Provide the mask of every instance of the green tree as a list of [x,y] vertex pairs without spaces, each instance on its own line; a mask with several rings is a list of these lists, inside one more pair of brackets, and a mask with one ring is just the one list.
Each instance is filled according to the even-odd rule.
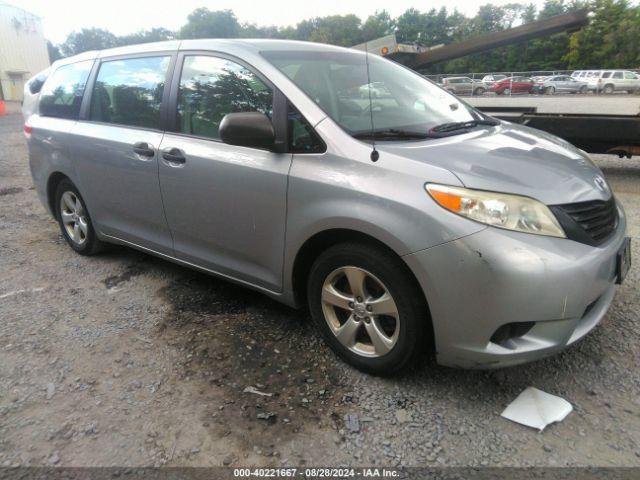
[[106,30],[97,28],[90,28],[69,34],[64,43],[59,46],[60,51],[63,56],[72,56],[86,51],[95,50],[99,50],[114,47],[118,45],[117,37],[112,33]]
[[131,34],[126,35],[119,37],[117,41],[119,45],[127,45],[138,44],[162,41],[175,39],[176,37],[175,33],[167,29],[161,27],[157,27],[149,30],[146,30]]
[[49,62],[52,63],[61,58],[62,58],[62,55],[58,47],[52,44],[52,42],[48,41],[47,42],[47,49],[49,58]]
[[403,43],[414,42],[419,40],[425,21],[423,13],[414,8],[410,8],[396,19],[396,37],[399,43]]
[[357,44],[363,41],[361,26],[361,21],[356,15],[351,14],[347,15],[336,15],[323,17],[319,17],[301,22],[297,26],[297,38],[314,42],[325,43],[349,47]]
[[593,13],[590,23],[587,27],[573,34],[568,44],[568,50],[563,58],[570,68],[600,68],[623,67],[637,67],[640,62],[640,6],[631,6],[627,0],[592,0],[589,4],[590,9]]
[[366,19],[362,26],[362,36],[365,42],[384,36],[388,35],[394,32],[395,25],[394,21],[390,15],[385,9],[381,11],[377,11]]
[[195,10],[188,16],[187,22],[180,30],[179,37],[184,39],[205,38],[235,38],[240,36],[241,31],[241,27],[234,13],[230,10],[211,11],[204,7]]

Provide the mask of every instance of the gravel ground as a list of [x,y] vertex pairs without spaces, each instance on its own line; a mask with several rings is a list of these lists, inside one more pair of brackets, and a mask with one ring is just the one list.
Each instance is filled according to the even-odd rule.
[[[45,213],[32,187],[19,115],[0,117],[0,409],[0,465],[115,466],[309,465],[600,466],[640,466],[640,297],[637,266],[631,270],[604,322],[580,343],[555,357],[517,368],[489,372],[452,370],[426,361],[398,377],[383,379],[365,375],[339,362],[318,339],[304,313],[291,310],[253,292],[123,247],[93,258],[80,257],[66,246],[53,220]],[[566,398],[575,408],[565,420],[540,433],[499,417],[504,407],[529,385]],[[640,161],[598,157],[598,161],[627,211],[635,258],[640,258]],[[272,396],[243,392],[247,385]]]

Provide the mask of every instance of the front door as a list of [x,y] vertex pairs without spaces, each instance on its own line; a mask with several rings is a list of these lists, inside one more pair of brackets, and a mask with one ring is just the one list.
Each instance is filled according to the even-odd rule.
[[102,61],[100,65],[91,95],[88,119],[79,121],[72,131],[71,150],[76,153],[75,164],[81,183],[81,190],[91,208],[94,222],[102,233],[169,255],[173,254],[171,238],[163,209],[158,176],[158,151],[163,135],[160,125],[160,112],[171,56],[167,55],[149,56]]
[[173,237],[176,256],[180,259],[230,277],[276,291],[281,290],[286,211],[287,178],[293,155],[257,149],[227,145],[220,141],[219,124],[227,113],[255,110],[272,116],[274,91],[266,82],[246,66],[232,59],[210,55],[182,54],[178,61],[179,82],[174,83],[176,109],[169,114],[176,116],[174,132],[167,132],[162,140],[159,166],[160,182],[166,215]]

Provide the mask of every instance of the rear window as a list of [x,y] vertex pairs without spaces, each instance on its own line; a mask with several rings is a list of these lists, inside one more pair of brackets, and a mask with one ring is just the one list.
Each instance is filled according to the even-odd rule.
[[99,122],[153,129],[160,129],[160,111],[168,67],[170,60],[170,56],[159,56],[107,61],[102,63],[96,79],[91,98],[90,120]]
[[40,98],[39,111],[40,115],[68,119],[78,119],[82,98],[88,77],[93,64],[93,60],[60,66],[46,81],[42,87]]

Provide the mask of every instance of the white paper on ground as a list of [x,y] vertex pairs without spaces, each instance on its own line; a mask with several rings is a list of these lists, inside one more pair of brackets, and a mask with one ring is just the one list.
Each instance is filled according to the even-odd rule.
[[572,410],[572,405],[561,397],[552,395],[532,387],[528,387],[502,412],[501,416],[513,421],[530,427],[539,429],[541,431],[549,424],[562,421]]

